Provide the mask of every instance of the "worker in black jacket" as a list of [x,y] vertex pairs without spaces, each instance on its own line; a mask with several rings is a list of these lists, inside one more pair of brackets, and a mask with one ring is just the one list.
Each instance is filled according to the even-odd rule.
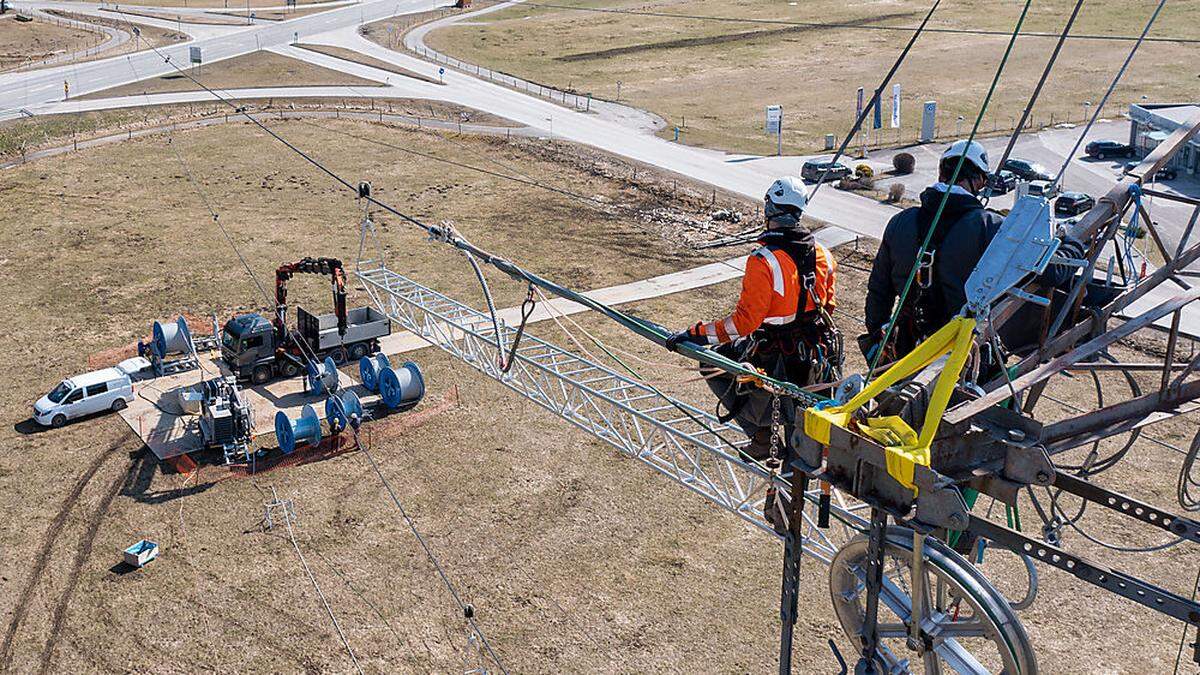
[[[876,360],[881,365],[903,356],[958,314],[966,300],[964,286],[969,276],[1003,222],[1002,215],[986,210],[976,196],[986,185],[990,171],[986,151],[978,142],[961,140],[951,145],[943,154],[939,166],[939,181],[921,193],[920,206],[906,209],[892,218],[887,225],[869,277],[865,308],[866,333],[858,339],[868,361],[875,359],[899,295],[902,291],[942,200],[946,199],[945,206],[892,332],[887,351]],[[947,184],[964,155],[957,179],[953,185]]]

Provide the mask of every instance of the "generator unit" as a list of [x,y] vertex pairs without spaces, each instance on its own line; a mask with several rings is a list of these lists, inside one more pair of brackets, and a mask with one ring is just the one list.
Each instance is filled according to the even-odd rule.
[[253,437],[253,413],[250,403],[239,387],[235,376],[207,379],[201,385],[202,398],[199,425],[205,448],[222,450],[226,464],[247,459],[249,447]]

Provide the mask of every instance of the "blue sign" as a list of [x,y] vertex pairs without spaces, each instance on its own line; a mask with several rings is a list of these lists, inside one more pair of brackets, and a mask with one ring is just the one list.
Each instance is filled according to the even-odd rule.
[[444,67],[440,67],[438,73],[439,71],[439,76],[444,75],[445,71],[445,69]]

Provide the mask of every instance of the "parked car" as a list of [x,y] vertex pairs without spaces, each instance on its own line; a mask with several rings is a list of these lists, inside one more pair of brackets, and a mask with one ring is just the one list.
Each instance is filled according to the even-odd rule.
[[1091,209],[1095,204],[1095,200],[1091,196],[1084,193],[1076,192],[1064,192],[1057,199],[1055,203],[1055,213],[1056,217],[1067,218],[1079,215]]
[[69,420],[108,410],[119,411],[135,399],[129,374],[118,368],[106,368],[65,379],[46,395],[40,398],[34,405],[33,420],[43,426],[61,427]]
[[1017,179],[1028,181],[1049,181],[1053,178],[1044,167],[1039,164],[1025,160],[1015,158],[1011,158],[1005,161],[1001,169],[1010,171],[1015,175]]
[[801,167],[801,178],[806,182],[818,182],[824,174],[826,181],[834,181],[854,175],[853,169],[839,162],[835,163],[827,160],[808,160]]
[[1130,145],[1111,140],[1097,140],[1088,143],[1085,147],[1085,151],[1088,156],[1098,159],[1104,159],[1111,156],[1133,157],[1135,149]]
[[1016,188],[1017,178],[1013,172],[1003,169],[997,172],[989,175],[988,187],[991,189],[991,194],[996,195],[1006,194]]
[[1031,195],[1043,197],[1048,200],[1054,199],[1059,193],[1059,189],[1057,185],[1051,181],[1047,180],[1033,180],[1028,183],[1027,193]]
[[[1153,180],[1158,181],[1171,181],[1177,178],[1177,171],[1174,167],[1166,166],[1159,169],[1154,175]],[[1127,174],[1138,166],[1140,162],[1129,162],[1124,165],[1123,169],[1123,173]]]

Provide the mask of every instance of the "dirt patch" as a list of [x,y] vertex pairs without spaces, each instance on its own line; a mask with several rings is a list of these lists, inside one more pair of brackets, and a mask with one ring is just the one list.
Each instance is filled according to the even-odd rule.
[[300,44],[299,47],[322,54],[376,68],[433,84],[444,84],[437,80],[393,64],[355,51],[347,48],[324,45],[314,45]]
[[16,12],[0,16],[0,68],[5,70],[40,61],[63,54],[85,50],[98,44],[107,38],[103,34],[68,26],[57,25],[40,18],[30,21],[18,21]]
[[101,25],[131,33],[136,26],[138,33],[130,41],[120,47],[113,50],[104,52],[104,57],[122,53],[186,41],[192,38],[184,33],[169,30],[153,26],[148,26],[112,18],[101,17],[88,14],[82,14],[60,10],[47,10],[48,13],[82,22]]
[[[684,38],[572,54],[556,57],[558,61],[565,62],[586,61],[647,52],[733,43],[738,42],[774,39],[801,33],[830,30],[832,26],[822,25],[806,25],[770,30],[752,31],[700,37]],[[895,19],[919,17],[920,13],[904,12],[881,14],[849,22],[853,26],[865,26],[890,21]]]
[[375,87],[383,85],[378,82],[318,66],[267,51],[259,51],[188,70],[190,78],[180,73],[174,73],[88,94],[79,98],[96,99],[147,94],[187,91],[198,91],[202,89],[192,78],[196,79],[205,86],[216,90],[255,87],[292,86],[336,86]]

